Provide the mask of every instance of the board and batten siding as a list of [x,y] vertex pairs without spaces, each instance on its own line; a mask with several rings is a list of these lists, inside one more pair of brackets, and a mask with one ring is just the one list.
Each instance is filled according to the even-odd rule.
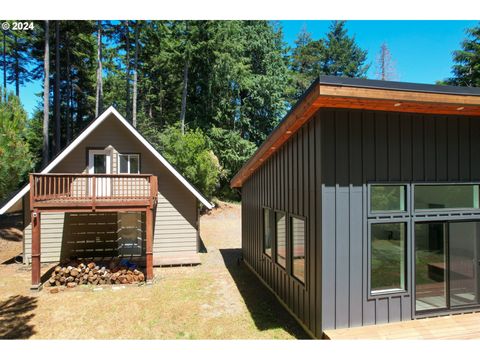
[[[413,270],[410,266],[407,271],[408,292],[404,295],[368,297],[368,269],[367,184],[371,182],[389,183],[468,181],[480,181],[480,119],[472,117],[432,115],[339,109],[320,109],[322,141],[322,221],[323,227],[322,274],[322,322],[324,330],[400,321],[412,319],[414,312],[412,294]],[[411,259],[414,255],[412,241],[408,235],[407,250]]]
[[[157,175],[158,179],[159,195],[155,218],[154,236],[153,240],[154,264],[156,258],[166,255],[189,252],[197,252],[198,246],[198,203],[196,197],[162,164],[145,148],[143,144],[112,116],[106,119],[57,165],[51,172],[56,173],[83,173],[88,171],[88,149],[109,149],[112,154],[112,173],[117,173],[117,153],[140,153],[140,169],[141,173]],[[43,213],[41,223],[41,262],[55,262],[61,260],[62,240],[64,229],[65,215],[61,213]],[[25,208],[25,227],[24,232],[25,262],[30,262],[31,254],[31,225],[28,202],[29,192],[24,197]]]
[[[320,169],[320,122],[317,114],[313,119],[305,124],[302,128],[255,172],[242,186],[242,248],[244,260],[257,274],[312,335],[322,337],[321,300],[321,237],[322,229]],[[284,269],[263,253],[263,206],[287,213],[287,234],[290,230],[290,215],[305,217],[306,225],[306,280],[304,285],[291,275],[291,260],[287,260],[287,270]],[[291,242],[287,241],[287,253]]]

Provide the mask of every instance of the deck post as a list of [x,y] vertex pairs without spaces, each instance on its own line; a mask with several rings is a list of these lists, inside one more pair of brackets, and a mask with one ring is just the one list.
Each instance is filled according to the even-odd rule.
[[39,290],[41,287],[41,277],[40,258],[41,254],[40,235],[41,213],[35,209],[31,212],[32,232],[32,243],[31,247],[32,253],[31,265],[32,269],[32,281],[31,290]]
[[147,283],[152,282],[153,278],[153,208],[147,208],[146,213],[146,277]]

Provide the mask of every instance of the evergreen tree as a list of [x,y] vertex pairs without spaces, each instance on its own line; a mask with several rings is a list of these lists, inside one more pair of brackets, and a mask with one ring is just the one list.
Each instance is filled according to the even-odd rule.
[[1,91],[0,96],[0,157],[3,161],[0,161],[0,199],[6,198],[10,193],[18,188],[26,179],[28,172],[32,170],[34,165],[34,160],[29,148],[28,135],[28,126],[27,115],[18,98],[11,94],[4,97]]
[[295,41],[295,47],[292,52],[290,65],[292,73],[293,89],[293,93],[289,94],[290,101],[293,105],[296,101],[307,89],[315,78],[319,77],[320,71],[320,67],[322,55],[325,51],[324,41],[321,39],[317,40],[313,40],[310,33],[307,30],[306,26],[303,26]]
[[20,96],[20,87],[24,85],[32,80],[32,75],[29,69],[31,62],[29,54],[30,41],[28,33],[29,32],[17,30],[9,30],[4,32],[6,47],[5,61],[6,73],[6,82],[14,84],[15,92],[16,97]]
[[367,51],[361,49],[355,42],[355,38],[348,36],[346,26],[345,28],[346,21],[333,21],[330,27],[330,30],[326,37],[324,50],[321,61],[321,74],[349,77],[365,77],[369,66],[365,64],[367,57]]
[[461,86],[465,86],[480,87],[480,24],[466,30],[466,39],[462,41],[460,50],[454,51],[453,58],[454,63],[452,70],[454,76],[446,81],[449,84]]

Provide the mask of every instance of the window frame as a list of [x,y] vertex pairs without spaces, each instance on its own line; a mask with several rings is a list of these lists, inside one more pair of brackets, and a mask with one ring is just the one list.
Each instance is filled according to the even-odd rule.
[[[392,183],[384,182],[372,182],[367,184],[367,205],[368,217],[388,216],[405,215],[409,215],[412,209],[410,191],[411,193],[411,184],[402,182],[390,182]],[[401,211],[394,210],[392,211],[385,210],[383,211],[372,211],[371,197],[372,195],[372,186],[403,186],[405,195],[405,210]]]
[[[287,239],[290,239],[289,244],[290,242],[288,258],[291,264],[290,269],[291,269],[290,273],[291,277],[301,283],[304,286],[306,286],[308,273],[307,261],[308,259],[307,253],[308,245],[307,247],[308,241],[308,233],[307,218],[299,215],[289,214],[288,229],[288,234]],[[295,218],[303,221],[304,239],[304,278],[303,280],[295,276],[294,269],[294,253],[293,248],[294,248],[293,225],[293,219]]]
[[[274,242],[276,229],[276,227],[271,226],[273,225],[272,220],[274,220],[274,216],[275,212],[272,208],[267,206],[263,206],[262,209],[262,231],[263,229],[262,238],[262,254],[269,258],[269,259],[273,260],[274,256],[273,255],[275,250],[274,246]],[[271,255],[268,255],[265,250],[266,250],[265,245],[265,211],[268,210],[269,212],[270,229],[270,233],[271,239],[270,238],[271,251]]]
[[[289,260],[289,238],[288,217],[287,212],[280,210],[273,210],[274,216],[274,256],[274,263],[284,270],[287,271],[288,264]],[[284,215],[285,223],[285,264],[284,266],[278,262],[278,245],[277,226],[276,213],[282,214]]]
[[[410,278],[411,258],[411,247],[409,239],[411,236],[411,222],[409,218],[393,218],[375,219],[368,219],[367,223],[367,298],[370,300],[392,296],[410,295],[410,287],[411,282]],[[379,224],[388,224],[399,223],[404,224],[405,229],[404,250],[404,289],[389,289],[372,291],[372,225]]]
[[[139,153],[118,153],[117,156],[117,174],[141,174],[141,154]],[[131,173],[130,170],[130,157],[132,157],[135,156],[138,158],[138,172],[136,173]],[[122,156],[128,156],[128,162],[127,160],[128,168],[128,172],[121,172],[120,157]]]
[[[480,182],[460,182],[456,181],[454,182],[412,182],[410,198],[411,196],[412,209],[411,213],[413,217],[420,215],[433,215],[451,213],[460,213],[464,212],[473,213],[480,213]],[[449,208],[427,209],[416,209],[415,204],[415,189],[417,185],[420,186],[457,186],[455,185],[466,186],[470,185],[473,186],[478,186],[478,198],[479,208]]]

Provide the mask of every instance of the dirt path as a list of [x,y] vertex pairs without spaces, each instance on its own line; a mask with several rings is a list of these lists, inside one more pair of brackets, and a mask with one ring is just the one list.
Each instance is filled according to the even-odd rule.
[[[98,291],[91,287],[83,287],[54,294],[44,291],[34,293],[29,291],[30,271],[29,267],[13,263],[0,265],[0,338],[98,339],[281,339],[306,338],[306,334],[245,266],[236,264],[241,253],[240,205],[225,204],[201,217],[201,236],[206,250],[201,255],[202,265],[193,267],[155,268],[156,281],[152,286],[128,287],[116,289],[110,288]],[[0,238],[0,264],[22,250],[20,242]]]

